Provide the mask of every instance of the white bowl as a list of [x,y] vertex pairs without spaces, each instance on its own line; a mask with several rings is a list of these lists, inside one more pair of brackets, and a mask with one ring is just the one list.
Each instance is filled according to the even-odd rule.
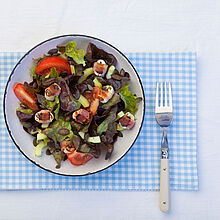
[[[108,43],[104,42],[104,41],[93,37],[81,35],[64,35],[62,36],[54,37],[39,44],[26,53],[19,61],[13,70],[8,80],[5,91],[4,98],[4,115],[7,128],[12,139],[17,147],[23,155],[36,165],[48,171],[58,174],[76,176],[92,174],[104,170],[117,162],[127,153],[136,140],[141,129],[144,117],[144,107],[145,105],[143,89],[140,78],[133,66],[123,53]],[[138,113],[136,114],[137,120],[134,128],[127,131],[123,131],[123,137],[118,139],[114,146],[114,150],[110,159],[105,161],[103,154],[99,159],[93,159],[84,165],[82,166],[74,166],[67,160],[62,163],[60,169],[55,169],[56,163],[53,157],[45,154],[41,157],[35,157],[33,151],[34,147],[32,141],[33,140],[32,136],[25,132],[16,114],[16,109],[18,106],[18,100],[14,94],[13,87],[17,82],[31,81],[31,77],[29,75],[29,70],[33,63],[32,59],[40,57],[49,50],[56,47],[58,45],[63,45],[72,40],[76,41],[78,48],[86,49],[89,42],[94,43],[97,47],[101,48],[115,56],[117,60],[117,68],[119,69],[123,68],[130,73],[131,79],[131,89],[138,97],[142,97],[143,101],[139,105]]]

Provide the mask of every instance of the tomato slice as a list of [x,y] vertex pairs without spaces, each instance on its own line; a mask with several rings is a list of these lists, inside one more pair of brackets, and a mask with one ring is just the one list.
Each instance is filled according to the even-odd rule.
[[91,159],[93,158],[93,156],[85,153],[83,153],[77,152],[76,150],[70,153],[67,153],[67,156],[69,160],[71,163],[72,164],[76,166],[82,165],[86,163]]
[[14,92],[16,96],[20,101],[31,109],[35,111],[38,110],[37,101],[37,99],[34,94],[30,92],[25,88],[23,84],[19,83],[14,87]]
[[58,73],[66,71],[68,74],[69,76],[71,73],[70,64],[64,59],[60,57],[48,57],[44,59],[38,64],[38,65],[35,71],[35,73],[41,75],[45,75],[49,74],[52,67],[55,67]]

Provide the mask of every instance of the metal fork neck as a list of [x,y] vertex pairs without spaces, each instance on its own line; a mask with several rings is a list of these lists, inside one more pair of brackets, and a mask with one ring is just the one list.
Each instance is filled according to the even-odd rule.
[[161,154],[162,152],[161,157],[163,159],[168,159],[169,157],[168,141],[167,134],[167,127],[163,127],[163,132],[161,142]]

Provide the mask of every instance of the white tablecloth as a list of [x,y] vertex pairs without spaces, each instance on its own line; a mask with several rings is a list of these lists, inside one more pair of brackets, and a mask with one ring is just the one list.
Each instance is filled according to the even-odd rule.
[[160,213],[158,206],[159,192],[129,192],[63,191],[24,191],[0,192],[0,219],[101,219],[124,219],[128,220],[145,219],[209,219],[220,219],[220,161],[218,136],[220,129],[220,119],[218,115],[220,107],[220,93],[218,89],[220,82],[220,1],[214,0],[193,0],[189,1],[183,0],[122,0],[118,1],[110,0],[106,1],[100,0],[63,1],[59,0],[47,1],[43,0],[33,1],[24,0],[16,1],[9,0],[5,1],[2,0],[0,10],[0,51],[27,51],[34,45],[48,38],[58,35],[73,33],[81,33],[95,36],[111,43],[123,51],[129,52],[140,51],[183,51],[194,50],[198,52],[198,156],[200,187],[200,192],[171,192],[171,210],[169,214]]

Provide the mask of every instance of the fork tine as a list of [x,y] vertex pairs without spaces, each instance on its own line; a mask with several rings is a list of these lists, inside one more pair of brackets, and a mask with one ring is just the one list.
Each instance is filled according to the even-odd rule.
[[169,106],[172,110],[172,93],[171,84],[169,81]]
[[159,107],[159,85],[157,81],[156,90],[156,103],[155,104],[156,108]]
[[164,88],[165,92],[165,107],[167,107],[167,82],[165,80],[165,90]]
[[161,93],[160,96],[161,94],[160,101],[161,99],[160,103],[160,106],[163,107],[163,81],[161,84],[160,90],[161,88]]

